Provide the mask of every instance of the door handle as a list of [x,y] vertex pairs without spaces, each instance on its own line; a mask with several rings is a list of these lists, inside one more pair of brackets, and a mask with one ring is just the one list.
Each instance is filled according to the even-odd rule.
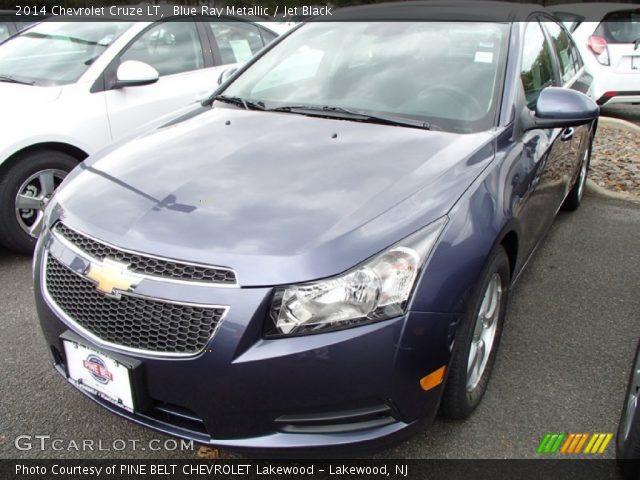
[[568,141],[572,139],[576,130],[572,127],[568,127],[570,128],[566,128],[562,133],[560,137],[562,141]]

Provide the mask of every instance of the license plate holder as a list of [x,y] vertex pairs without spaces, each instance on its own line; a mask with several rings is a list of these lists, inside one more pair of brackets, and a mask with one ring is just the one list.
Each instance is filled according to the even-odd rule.
[[132,413],[145,409],[149,403],[144,391],[142,361],[111,352],[105,353],[82,338],[70,331],[66,331],[60,337],[64,351],[67,380],[78,388],[83,390]]
[[640,70],[640,56],[632,56],[631,59],[631,66],[632,70]]

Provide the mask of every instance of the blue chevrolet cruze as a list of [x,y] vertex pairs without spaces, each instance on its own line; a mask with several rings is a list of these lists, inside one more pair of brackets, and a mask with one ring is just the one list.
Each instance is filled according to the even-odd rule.
[[46,230],[39,240],[34,263],[36,299],[41,323],[54,367],[75,387],[112,412],[149,427],[206,444],[236,449],[295,449],[377,444],[406,435],[439,412],[450,418],[467,418],[483,398],[497,353],[510,290],[560,208],[577,209],[583,195],[599,109],[588,95],[591,79],[566,29],[538,7],[499,6],[507,22],[431,2],[358,7],[335,14],[335,22],[307,22],[269,47],[223,83],[211,98],[90,158],[70,173],[46,211]]

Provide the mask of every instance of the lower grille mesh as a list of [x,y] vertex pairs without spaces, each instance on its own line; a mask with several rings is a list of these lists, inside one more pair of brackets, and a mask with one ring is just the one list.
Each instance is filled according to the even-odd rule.
[[224,308],[192,306],[127,295],[122,295],[120,299],[108,297],[96,291],[94,284],[73,272],[49,255],[46,264],[46,288],[51,298],[68,317],[83,328],[102,340],[125,347],[154,352],[190,354],[199,352],[204,348],[213,334],[218,323],[225,312]]

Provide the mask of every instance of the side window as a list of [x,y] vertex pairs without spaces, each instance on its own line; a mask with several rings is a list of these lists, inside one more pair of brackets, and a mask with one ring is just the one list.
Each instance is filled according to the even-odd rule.
[[10,31],[8,22],[6,22],[0,21],[0,41],[4,40],[10,36]]
[[575,65],[576,64],[575,53],[572,48],[571,41],[567,33],[557,23],[546,21],[543,23],[551,37],[553,46],[559,61],[561,77],[563,84],[570,80],[577,72]]
[[574,64],[575,71],[577,72],[584,66],[583,61],[580,53],[573,39],[571,37],[570,40],[570,46],[571,54]]
[[226,64],[246,62],[252,58],[254,54],[263,48],[264,44],[259,30],[257,26],[240,22],[208,22],[219,49],[221,57],[222,64]]
[[522,65],[521,78],[525,93],[527,104],[530,109],[534,108],[540,93],[543,89],[554,84],[554,76],[551,56],[548,43],[538,22],[532,22],[527,25],[524,37],[524,41]]
[[159,23],[148,30],[132,44],[127,49],[120,57],[120,61],[135,60],[146,63],[154,67],[161,76],[175,74],[204,68],[204,58],[198,33],[194,22],[171,21]]

